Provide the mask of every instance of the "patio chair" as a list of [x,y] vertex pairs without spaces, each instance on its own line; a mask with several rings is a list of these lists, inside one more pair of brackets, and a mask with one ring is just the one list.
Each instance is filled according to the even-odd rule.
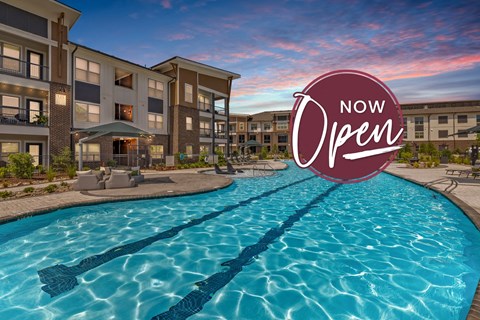
[[227,161],[227,172],[230,173],[234,174],[238,172],[239,173],[243,173],[244,171],[239,169],[235,169],[229,161]]
[[131,177],[130,173],[127,172],[123,170],[112,170],[110,177],[105,181],[105,185],[106,189],[125,188],[133,187],[136,185],[135,180]]
[[217,165],[219,164],[214,164],[215,173],[218,174],[226,174],[224,175],[231,174],[235,174],[235,172],[231,173],[231,172],[221,170],[219,166]]
[[77,176],[78,176],[77,180],[73,183],[73,189],[77,191],[97,190],[104,189],[105,187],[105,181],[90,170],[86,171],[77,171]]

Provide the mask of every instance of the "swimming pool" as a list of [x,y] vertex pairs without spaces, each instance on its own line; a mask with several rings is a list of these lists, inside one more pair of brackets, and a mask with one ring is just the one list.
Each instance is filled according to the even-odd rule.
[[298,169],[294,166],[271,177],[239,179],[228,188],[209,193],[183,197],[101,204],[60,210],[0,226],[0,319],[172,319],[186,317],[190,319],[376,319],[409,318],[460,319],[466,317],[480,274],[480,233],[457,207],[441,196],[418,186],[385,174],[355,185],[337,185],[314,176],[310,171]]

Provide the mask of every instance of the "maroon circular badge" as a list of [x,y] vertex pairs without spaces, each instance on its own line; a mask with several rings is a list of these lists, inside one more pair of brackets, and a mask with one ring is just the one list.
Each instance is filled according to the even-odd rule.
[[402,142],[403,134],[403,119],[399,103],[394,95],[386,85],[376,78],[366,73],[353,70],[340,70],[325,74],[314,80],[302,91],[294,94],[296,101],[292,111],[291,123],[292,149],[295,162],[300,168],[308,168],[316,174],[328,180],[340,183],[355,183],[371,178],[385,169],[392,161]]

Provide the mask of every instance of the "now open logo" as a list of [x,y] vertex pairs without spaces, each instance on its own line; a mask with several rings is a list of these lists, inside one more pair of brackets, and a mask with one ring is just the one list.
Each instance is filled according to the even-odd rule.
[[390,164],[401,145],[403,134],[403,119],[398,101],[388,87],[375,77],[363,72],[352,70],[341,70],[328,73],[317,78],[302,91],[294,94],[296,100],[292,113],[291,127],[292,139],[292,150],[296,164],[302,168],[308,168],[318,175],[328,180],[341,183],[355,183],[371,178],[381,172]]

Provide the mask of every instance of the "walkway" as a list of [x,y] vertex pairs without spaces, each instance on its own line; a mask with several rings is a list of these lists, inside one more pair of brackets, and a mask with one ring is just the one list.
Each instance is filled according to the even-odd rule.
[[[200,174],[208,168],[202,168],[200,169],[194,169],[176,170],[160,172],[156,171],[150,171],[142,172],[145,177],[145,181],[134,188],[110,189],[86,191],[72,191],[60,193],[56,193],[40,196],[0,201],[0,223],[3,223],[24,217],[48,212],[56,209],[81,205],[123,200],[154,198],[177,196],[211,191],[223,188],[228,186],[234,181],[228,177],[217,175],[210,175]],[[267,161],[276,170],[281,170],[287,167],[286,163],[275,161]],[[23,190],[26,186],[18,187],[8,188],[9,191],[18,191]],[[45,183],[32,186],[36,188],[41,188],[53,183]],[[242,170],[253,166],[241,166]],[[67,182],[71,183],[75,180],[66,180]]]

